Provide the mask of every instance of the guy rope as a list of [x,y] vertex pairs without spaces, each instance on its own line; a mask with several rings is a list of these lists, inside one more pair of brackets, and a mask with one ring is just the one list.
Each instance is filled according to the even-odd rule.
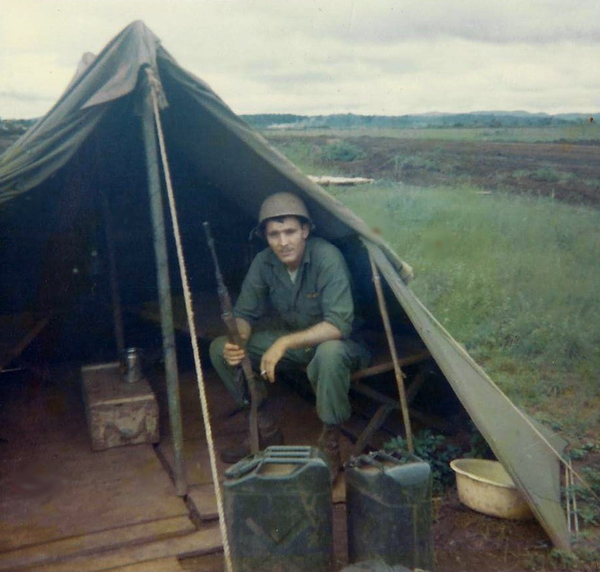
[[160,83],[158,79],[150,68],[146,68],[147,75],[149,82],[163,168],[169,205],[184,296],[187,317],[189,326],[201,405],[209,453],[211,472],[217,503],[217,508],[222,539],[227,572],[232,572],[232,566],[230,549],[224,514],[222,493],[218,475],[213,435],[211,426],[200,355],[197,339],[192,298],[183,250],[176,206],[161,120],[158,102],[159,97],[164,97]]

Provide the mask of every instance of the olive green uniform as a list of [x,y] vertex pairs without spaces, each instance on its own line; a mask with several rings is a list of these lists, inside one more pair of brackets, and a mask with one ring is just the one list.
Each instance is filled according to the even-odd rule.
[[[367,366],[370,357],[367,348],[351,338],[354,312],[349,273],[344,258],[337,248],[323,239],[310,237],[306,243],[304,254],[294,283],[286,267],[269,247],[256,256],[247,274],[234,310],[235,315],[247,321],[254,328],[246,347],[248,354],[255,367],[259,366],[262,355],[282,335],[307,329],[323,321],[331,323],[341,331],[343,339],[324,342],[315,347],[288,350],[276,368],[305,368],[317,399],[317,414],[325,424],[339,424],[350,417],[351,408],[348,396],[351,372]],[[244,389],[234,370],[222,359],[226,337],[220,337],[213,341],[210,350],[212,363],[230,392],[241,406],[244,402]],[[254,329],[257,322],[267,314],[273,309],[281,322],[278,328]]]

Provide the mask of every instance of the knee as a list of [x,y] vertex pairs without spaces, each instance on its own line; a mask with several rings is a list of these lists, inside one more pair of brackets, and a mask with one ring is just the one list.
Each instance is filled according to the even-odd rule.
[[214,365],[217,359],[222,360],[225,343],[227,342],[227,336],[222,336],[217,338],[216,338],[211,342],[209,350],[211,361]]
[[337,363],[343,363],[346,358],[346,354],[344,342],[340,340],[329,340],[318,345],[315,352],[315,358],[319,361],[330,363],[332,362]]

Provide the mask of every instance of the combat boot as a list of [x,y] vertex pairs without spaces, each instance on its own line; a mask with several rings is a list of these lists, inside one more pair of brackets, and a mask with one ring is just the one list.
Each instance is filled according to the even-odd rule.
[[[262,452],[267,446],[280,445],[284,444],[283,434],[281,428],[269,414],[259,409],[258,416],[259,440],[259,447]],[[228,464],[232,464],[236,463],[251,453],[251,448],[250,437],[249,435],[240,442],[220,451],[220,457],[221,461]]]
[[341,468],[340,441],[340,430],[338,425],[324,424],[323,429],[317,443],[319,448],[323,454],[331,472],[331,482],[333,483],[338,476]]

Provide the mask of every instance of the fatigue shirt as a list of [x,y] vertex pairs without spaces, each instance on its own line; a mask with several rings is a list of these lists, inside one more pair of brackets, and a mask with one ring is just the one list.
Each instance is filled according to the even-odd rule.
[[322,321],[330,322],[340,330],[344,338],[348,338],[351,334],[354,315],[354,309],[348,268],[342,255],[336,247],[323,239],[315,237],[308,238],[295,282],[291,280],[287,268],[270,248],[261,251],[254,259],[243,282],[241,292],[234,309],[234,314],[254,325],[265,313],[269,302],[290,331],[304,330]]

